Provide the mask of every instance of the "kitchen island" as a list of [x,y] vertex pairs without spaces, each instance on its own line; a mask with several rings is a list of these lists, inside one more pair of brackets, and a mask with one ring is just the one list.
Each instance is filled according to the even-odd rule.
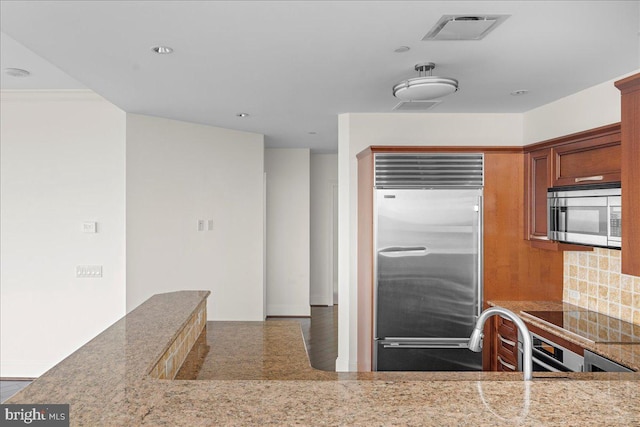
[[[258,363],[278,366],[283,375],[273,374],[270,379],[170,380],[179,367],[176,361],[186,357],[184,343],[188,346],[195,332],[204,327],[202,310],[209,292],[183,291],[154,296],[25,388],[6,403],[69,403],[71,425],[101,426],[176,425],[192,426],[205,425],[470,425],[478,426],[515,425],[594,425],[621,426],[640,425],[640,374],[537,374],[533,381],[523,382],[521,373],[470,373],[448,372],[418,373],[331,373],[316,371],[301,361],[296,350],[284,357],[270,357],[268,361],[251,358],[238,358],[236,364],[240,371],[250,369]],[[271,327],[267,321],[264,328],[285,328],[288,332],[280,339],[295,340],[288,327],[276,322]],[[289,367],[302,375],[285,375]],[[294,349],[303,343],[300,332]]]

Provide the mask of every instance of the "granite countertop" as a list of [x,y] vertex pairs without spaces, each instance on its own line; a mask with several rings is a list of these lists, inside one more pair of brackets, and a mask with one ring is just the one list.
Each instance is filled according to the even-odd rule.
[[[168,425],[172,426],[237,425],[462,425],[485,426],[515,425],[536,426],[582,426],[586,424],[614,426],[640,425],[640,374],[537,374],[532,381],[524,382],[520,373],[326,373],[310,379],[229,380],[159,380],[148,376],[149,371],[209,292],[184,291],[154,296],[10,399],[7,403],[70,403],[70,425],[108,426]],[[238,360],[239,365],[250,362]]]
[[[566,312],[587,311],[587,309],[564,302],[538,301],[489,301],[488,305],[500,306],[509,309],[519,316],[527,323],[535,326],[550,333],[563,338],[586,349],[599,354],[637,371],[640,371],[640,343],[623,344],[595,342],[570,331],[556,326],[531,316],[522,312],[529,311],[562,311]],[[637,325],[629,325],[636,329],[640,329]],[[604,335],[608,334],[605,330]]]

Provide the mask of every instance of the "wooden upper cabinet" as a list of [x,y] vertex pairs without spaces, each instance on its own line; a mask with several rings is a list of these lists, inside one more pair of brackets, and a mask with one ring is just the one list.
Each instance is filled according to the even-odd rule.
[[547,237],[547,189],[553,187],[583,185],[610,182],[619,182],[621,178],[621,141],[620,122],[534,144],[525,146],[525,239],[530,241],[532,246],[542,249],[553,250],[592,250],[589,246],[565,244],[549,241]]
[[551,153],[550,149],[543,149],[527,153],[525,157],[525,170],[526,176],[525,181],[526,189],[525,198],[526,196],[525,211],[527,215],[526,220],[526,239],[547,239],[547,190],[550,185],[551,179]]
[[640,216],[640,73],[639,73],[616,82],[615,86],[622,92],[621,109],[622,141],[622,177],[621,181],[622,191],[622,256],[621,269],[622,273],[636,276],[640,276],[640,221],[637,220]]
[[581,140],[551,148],[553,169],[552,186],[584,185],[607,182],[619,182],[621,178],[621,136],[619,127],[598,136]]

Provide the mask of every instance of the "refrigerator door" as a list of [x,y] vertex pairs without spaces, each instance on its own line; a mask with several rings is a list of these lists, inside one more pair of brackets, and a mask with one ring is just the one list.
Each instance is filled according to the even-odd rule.
[[376,271],[375,294],[375,338],[401,340],[405,338],[469,338],[477,317],[481,310],[481,229],[482,189],[379,189],[375,191],[376,207],[375,230],[376,250],[375,267]]
[[378,371],[480,371],[482,367],[482,355],[468,350],[467,345],[468,340],[456,339],[431,340],[396,341],[388,340],[378,340],[376,346],[376,365]]

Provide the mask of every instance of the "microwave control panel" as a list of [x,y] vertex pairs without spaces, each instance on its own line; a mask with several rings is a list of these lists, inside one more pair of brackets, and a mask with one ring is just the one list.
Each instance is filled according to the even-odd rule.
[[610,215],[609,219],[610,225],[610,237],[621,237],[621,210],[620,206],[610,206]]

